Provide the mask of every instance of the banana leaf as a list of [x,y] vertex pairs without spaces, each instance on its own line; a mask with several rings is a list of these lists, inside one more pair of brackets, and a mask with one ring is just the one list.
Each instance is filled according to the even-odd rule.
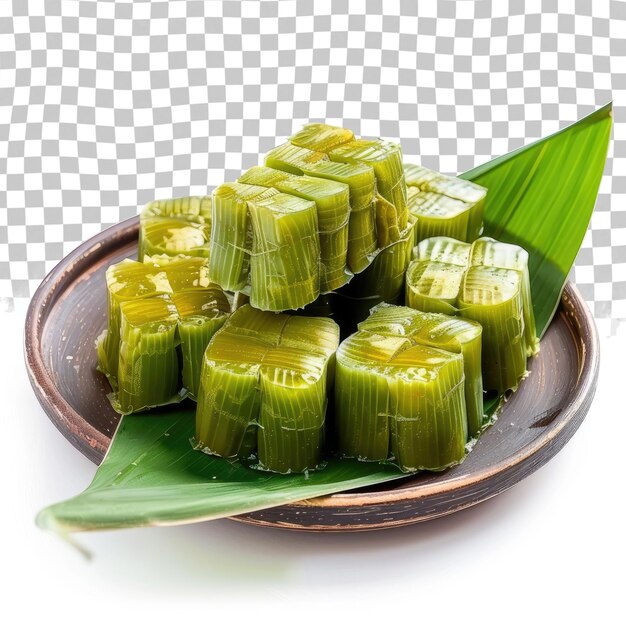
[[[37,518],[39,526],[60,532],[188,523],[230,516],[271,507],[307,498],[385,482],[407,476],[394,467],[348,460],[330,459],[325,469],[305,475],[281,475],[264,473],[195,451],[189,441],[194,431],[194,410],[177,407],[144,415],[128,415],[122,419],[106,456],[89,487],[81,495],[44,509]],[[603,171],[611,129],[612,105],[608,104],[576,123],[546,138],[466,172],[462,177],[489,188],[485,208],[485,234],[520,245],[529,251],[533,302],[538,333],[543,334],[556,310],[562,290],[588,226]],[[496,397],[484,406],[491,414],[499,404]]]
[[612,103],[608,103],[590,115],[550,136],[479,166],[459,176],[488,188],[484,212],[484,235],[519,245],[528,251],[533,305],[539,338],[543,335],[556,311],[565,282],[580,248],[594,207],[606,159],[612,122]]

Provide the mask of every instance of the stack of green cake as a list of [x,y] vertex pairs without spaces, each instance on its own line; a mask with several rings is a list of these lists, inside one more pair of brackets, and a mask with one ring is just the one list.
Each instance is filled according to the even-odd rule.
[[[380,140],[355,139],[351,130],[313,123],[267,154],[264,167],[256,167],[243,174],[236,183],[226,183],[214,191],[210,271],[212,279],[226,290],[249,292],[251,305],[262,310],[279,311],[302,308],[316,300],[320,295],[337,290],[371,265],[377,255],[397,242],[405,249],[407,241],[412,242],[414,222],[408,211],[400,145]],[[381,263],[374,275],[380,276],[389,263]],[[406,262],[399,273],[395,266],[388,271],[403,274]],[[394,262],[402,255],[395,254]]]
[[[319,469],[330,452],[359,460],[394,463],[404,471],[441,470],[463,461],[470,441],[484,429],[483,390],[514,390],[526,373],[526,359],[538,351],[528,272],[528,254],[521,247],[481,237],[486,188],[415,165],[404,165],[400,145],[383,140],[356,138],[350,129],[311,123],[266,155],[264,165],[250,168],[235,181],[219,185],[211,195],[156,201],[146,205],[140,216],[139,261],[127,259],[107,269],[108,324],[97,341],[98,367],[112,384],[111,403],[123,415],[188,398],[197,402],[194,448],[203,452],[282,474]],[[325,443],[328,430],[333,431],[333,448]]]

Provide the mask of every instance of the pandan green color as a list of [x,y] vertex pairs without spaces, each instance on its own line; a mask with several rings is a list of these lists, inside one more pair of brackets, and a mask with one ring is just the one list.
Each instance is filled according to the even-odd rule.
[[158,267],[163,270],[171,287],[173,293],[185,291],[203,290],[211,287],[215,287],[211,282],[209,276],[209,267],[206,259],[190,257],[182,258],[176,257],[174,258],[168,258],[164,263],[162,259],[155,261]]
[[331,160],[344,163],[355,164],[364,163],[373,167],[376,176],[378,193],[394,207],[398,232],[402,231],[406,228],[408,217],[407,196],[403,165],[403,157],[400,145],[380,139],[372,140],[359,139],[336,146],[329,151],[329,156]]
[[448,236],[462,241],[471,242],[478,238],[482,230],[483,214],[487,189],[467,180],[445,175],[418,165],[404,164],[404,171],[408,192],[409,209],[418,219],[418,226],[416,232],[416,242],[434,236]]
[[351,277],[346,267],[349,207],[349,190],[347,185],[332,181],[292,175],[268,168],[255,168],[242,177],[247,183],[238,182],[221,185],[214,193],[210,272],[211,280],[228,290],[247,292],[252,305],[262,310],[279,311],[302,308],[324,293],[345,283]]
[[[467,366],[473,378],[480,375],[480,327],[476,323],[456,324],[446,316],[421,313],[409,308],[387,305],[373,311],[372,316],[360,324],[358,331],[340,344],[336,357],[335,406],[339,450],[342,455],[366,461],[392,461],[405,473],[423,469],[438,471],[462,461],[466,453],[468,426],[466,399],[464,350],[468,355]],[[478,412],[482,424],[482,409],[472,395],[472,410]]]
[[405,300],[408,305],[418,310],[444,313],[452,315],[456,313],[459,295],[466,268],[452,264],[433,261],[424,261],[416,260],[409,265],[406,276],[406,293]]
[[529,257],[527,251],[520,246],[498,241],[492,238],[484,237],[475,242],[471,249],[470,266],[481,266],[515,270],[522,273],[522,301],[524,317],[524,331],[528,356],[533,356],[539,352],[539,341],[537,337],[536,326],[532,301],[528,263]]
[[139,253],[139,260],[143,261],[145,256],[161,255],[178,256],[193,256],[208,257],[210,252],[211,219],[212,209],[210,196],[196,196],[154,201],[146,205],[140,215]]
[[418,243],[414,248],[412,254],[413,259],[434,261],[448,263],[465,267],[469,264],[471,245],[467,243],[449,237],[441,236],[426,239]]
[[348,184],[350,188],[350,217],[347,258],[348,266],[352,273],[359,273],[371,263],[377,251],[398,240],[407,226],[408,218],[407,200],[402,161],[402,152],[399,145],[379,139],[374,140],[356,139],[351,130],[323,124],[310,124],[291,137],[288,142],[267,153],[265,161],[266,166],[294,174],[331,179]]
[[332,384],[334,354],[339,342],[339,328],[332,320],[266,312],[245,305],[238,309],[214,336],[205,352],[196,415],[196,449],[236,461],[257,454],[260,469],[286,474],[316,469],[322,458],[328,390]]
[[226,290],[239,291],[247,287],[250,268],[250,255],[253,244],[252,226],[249,215],[248,202],[254,199],[260,200],[267,199],[278,193],[275,189],[237,183],[227,183],[218,187],[213,193],[213,205],[212,220],[215,225],[211,234],[211,252],[209,271],[212,280]]
[[120,413],[127,414],[151,407],[177,401],[188,395],[195,398],[204,349],[213,335],[221,326],[230,312],[230,304],[222,289],[208,281],[208,259],[194,257],[182,258],[178,257],[154,256],[158,264],[141,263],[127,259],[110,267],[106,273],[109,299],[108,327],[97,340],[98,367],[109,379],[113,392],[110,396],[113,407]]
[[468,265],[472,245],[449,237],[430,237],[421,241],[413,250],[414,262],[410,264],[407,270],[405,300],[407,305],[420,310],[445,313],[452,315],[456,314],[456,307],[462,280]]
[[481,366],[482,326],[474,321],[448,315],[435,313],[424,313],[408,307],[393,306],[383,303],[374,308],[369,317],[358,325],[359,330],[363,330],[384,335],[411,337],[419,343],[451,352],[462,354],[464,363],[464,386],[469,438],[473,437],[481,430],[484,420],[482,375]]
[[126,259],[118,263],[110,266],[106,272],[108,312],[108,322],[106,330],[99,336],[96,343],[98,356],[98,369],[106,375],[113,389],[117,389],[117,379],[119,356],[121,318],[120,305],[127,301],[147,298],[159,295],[172,293],[172,288],[163,269],[158,267],[147,265],[130,259]]
[[125,301],[120,306],[121,321],[118,375],[118,390],[109,396],[112,404],[118,413],[127,414],[148,408],[171,403],[180,400],[179,367],[177,354],[178,338],[177,334],[178,314],[176,307],[168,294],[151,298]]
[[483,266],[471,266],[465,275],[458,301],[459,309],[465,317],[478,321],[483,326],[483,375],[485,387],[500,392],[516,388],[526,372],[527,351],[524,333],[523,302],[522,295],[522,275],[519,271]]
[[381,246],[378,239],[376,220],[376,180],[374,169],[366,164],[350,164],[331,162],[325,153],[287,143],[279,146],[267,154],[265,160],[265,166],[298,175],[307,175],[343,183],[349,186],[350,217],[349,226],[347,259],[349,269],[354,273],[358,273],[368,266],[376,252]]
[[348,129],[320,123],[313,123],[305,126],[298,132],[289,138],[289,142],[294,145],[303,148],[326,153],[333,148],[337,146],[355,140],[354,133]]
[[348,185],[350,207],[347,260],[348,267],[355,274],[364,270],[371,262],[379,246],[377,238],[375,192],[376,181],[373,168],[365,164],[345,164],[325,160],[321,160],[315,164],[302,170],[304,174],[314,177],[336,181]]
[[406,278],[406,303],[416,309],[454,314],[478,321],[483,327],[483,377],[485,388],[502,393],[509,389],[515,389],[526,372],[526,358],[537,353],[539,349],[531,300],[527,253],[521,247],[487,238],[481,238],[470,244],[443,237],[435,237],[420,242],[414,250],[415,259],[409,265]]
[[320,162],[328,160],[328,156],[323,152],[314,151],[307,148],[302,148],[288,142],[278,146],[269,152],[265,157],[265,165],[271,168],[280,170],[297,175],[303,175],[305,171]]
[[178,325],[178,332],[182,361],[182,384],[192,399],[197,397],[204,352],[210,340],[225,322],[231,310],[231,306],[224,292],[218,287],[210,284],[206,289],[175,293],[171,297],[179,316]]
[[320,248],[317,210],[314,202],[283,193],[277,193],[268,199],[249,201],[249,208],[253,234],[253,242],[250,265],[251,292],[250,299],[252,306],[265,311],[281,311],[300,308],[315,300],[320,292]]
[[315,202],[317,210],[320,250],[320,292],[326,293],[340,287],[349,281],[352,275],[346,267],[348,246],[348,226],[350,213],[349,188],[346,184],[328,179],[294,175],[267,167],[258,166],[250,169],[239,178],[238,182],[266,187],[272,187],[281,192]]

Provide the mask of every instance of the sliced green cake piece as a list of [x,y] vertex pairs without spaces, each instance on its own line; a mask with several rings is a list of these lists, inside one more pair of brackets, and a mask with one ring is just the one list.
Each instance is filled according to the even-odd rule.
[[457,265],[433,261],[413,261],[407,268],[405,301],[407,305],[419,310],[444,313],[452,315],[456,314],[456,308],[463,278],[467,268]]
[[212,207],[210,196],[195,196],[180,198],[154,201],[150,203],[141,211],[140,218],[139,250],[138,257],[141,262],[146,255],[193,256],[209,257],[210,252],[210,244]]
[[[158,255],[152,258],[156,263],[141,263],[128,259],[109,267],[106,274],[108,291],[108,325],[97,341],[98,369],[106,375],[115,393],[110,396],[115,410],[124,414],[179,400],[187,395],[195,397],[203,352],[212,336],[224,322],[231,309],[230,302],[220,287],[208,280],[208,259],[196,257],[171,257]],[[158,363],[152,360],[155,354],[164,354],[163,370],[158,369]],[[162,374],[163,386],[157,380]]]
[[536,354],[539,348],[531,299],[526,250],[512,244],[507,244],[488,238],[481,238],[469,244],[442,237],[435,237],[420,242],[414,250],[415,258],[408,267],[406,281],[406,304],[419,310],[455,314],[478,321],[483,327],[483,377],[485,388],[502,393],[509,389],[515,389],[526,373],[526,357]]
[[515,390],[526,372],[527,347],[524,334],[523,291],[523,276],[519,271],[481,266],[471,266],[465,275],[459,299],[458,306],[464,316],[479,322],[483,328],[483,377],[485,388],[502,393],[510,389]]
[[[424,314],[405,307],[388,306],[374,310],[371,317],[361,323],[358,331],[340,344],[336,356],[335,405],[339,450],[342,455],[370,461],[391,460],[407,473],[421,469],[440,470],[460,462],[464,458],[468,429],[463,348],[469,357],[468,364],[472,377],[480,376],[480,366],[473,361],[476,351],[480,360],[480,337],[478,324],[470,329],[445,326],[446,317]],[[482,422],[482,408],[474,401],[472,406]],[[440,343],[450,349],[442,349],[436,345],[438,327],[441,335]]]
[[350,209],[348,235],[347,262],[348,268],[355,274],[362,271],[370,264],[379,246],[377,238],[375,192],[376,179],[373,168],[365,164],[347,164],[328,161],[321,161],[303,170],[305,174],[313,177],[331,180],[348,185]]
[[396,215],[396,224],[399,232],[406,228],[408,216],[407,195],[404,173],[402,151],[400,145],[380,139],[358,139],[339,145],[331,149],[328,154],[331,160],[344,163],[355,164],[364,163],[373,167],[376,177],[378,193],[394,207]]
[[376,180],[374,170],[371,166],[363,163],[359,164],[352,164],[342,163],[326,160],[321,160],[303,169],[303,174],[347,184],[349,188],[351,211],[356,212],[372,206],[376,193]]
[[481,359],[482,347],[482,326],[474,321],[437,313],[424,313],[408,307],[398,307],[383,303],[374,308],[370,316],[358,326],[359,330],[367,330],[374,333],[393,336],[406,336],[421,344],[456,353],[462,354],[464,365],[464,385],[469,437],[474,437],[483,426],[483,404],[482,363]]
[[348,243],[349,189],[345,184],[333,181],[292,175],[269,168],[258,167],[241,176],[246,183],[239,182],[222,185],[214,193],[214,225],[212,232],[210,267],[211,280],[228,290],[245,292],[250,295],[252,305],[262,310],[279,311],[301,308],[315,300],[319,295],[344,285],[351,276],[346,267],[346,256]]
[[409,200],[409,209],[418,219],[417,241],[434,236],[448,236],[467,242],[471,242],[478,238],[481,232],[485,198],[487,193],[486,189],[470,181],[442,174],[418,165],[404,164],[404,171]]
[[248,206],[248,201],[268,199],[279,192],[275,189],[238,183],[224,183],[213,192],[213,222],[216,227],[212,228],[211,241],[211,253],[209,271],[212,280],[226,290],[233,291],[241,291],[248,283],[248,276],[250,268],[250,255],[253,245],[252,225],[250,221]]
[[487,237],[482,237],[475,242],[471,251],[470,265],[477,266],[493,267],[518,271],[522,273],[522,293],[524,316],[525,337],[528,352],[528,356],[534,356],[539,350],[539,340],[537,336],[531,294],[527,251],[516,245],[498,241]]
[[182,362],[182,384],[192,399],[197,397],[201,369],[204,352],[210,340],[227,319],[230,312],[230,304],[221,288],[214,285],[210,285],[204,289],[174,293],[171,297],[179,316],[178,329]]
[[317,210],[320,246],[320,291],[324,293],[337,289],[346,283],[352,275],[346,268],[348,245],[348,227],[350,214],[349,187],[341,182],[308,176],[298,176],[266,167],[258,166],[250,169],[239,178],[238,182],[262,186],[273,187],[281,192],[315,202]]
[[401,470],[407,472],[425,469],[435,471],[442,470],[458,463],[464,458],[467,428],[467,422],[463,392],[463,360],[460,355],[418,344],[394,356],[385,370],[390,394],[390,451]]
[[114,390],[117,388],[117,379],[119,356],[121,317],[120,308],[121,304],[127,301],[149,298],[153,296],[172,293],[172,289],[166,274],[161,268],[146,265],[130,259],[126,259],[118,263],[110,266],[106,272],[108,314],[107,329],[97,338],[98,369],[105,374]]
[[196,449],[234,460],[245,458],[256,451],[260,469],[283,473],[302,472],[315,469],[320,462],[323,447],[328,387],[331,381],[334,354],[339,342],[339,329],[333,320],[264,312],[245,305],[236,311],[212,339],[205,353],[200,385],[196,418]]
[[469,212],[468,208],[464,202],[435,193],[423,191],[416,187],[409,187],[407,191],[409,210],[418,220],[418,226],[416,230],[416,242],[430,237],[439,236],[447,236],[461,240],[467,239]]
[[370,263],[375,253],[380,246],[377,239],[375,194],[376,184],[374,169],[366,164],[349,164],[332,162],[325,153],[287,143],[276,148],[267,154],[265,160],[266,166],[297,175],[302,175],[331,180],[349,185],[350,210],[347,258],[348,267],[354,273],[361,271]]
[[399,145],[379,139],[370,140],[356,139],[350,130],[318,123],[307,125],[286,143],[269,152],[265,160],[266,166],[294,174],[333,179],[348,184],[350,188],[350,219],[347,257],[348,267],[355,275],[369,265],[377,251],[399,239],[408,222],[408,212],[402,160],[402,152]]
[[390,456],[390,442],[391,438],[389,384],[388,379],[384,374],[384,367],[397,353],[410,347],[411,343],[407,338],[381,335],[364,331],[358,331],[342,342],[338,348],[337,355],[335,382],[335,416],[339,451],[342,456],[353,458],[363,461],[386,461]]
[[177,334],[178,312],[169,295],[163,295],[150,298],[125,301],[120,304],[121,330],[121,338],[119,350],[118,385],[117,391],[112,394],[111,401],[114,408],[122,414],[128,414],[148,408],[171,403],[181,399],[179,393],[179,367],[177,353],[178,338]]
[[316,203],[289,194],[277,193],[269,198],[250,201],[249,207],[253,233],[253,243],[250,265],[251,291],[250,302],[256,308],[269,311],[281,311],[300,308],[315,300],[320,292],[320,253],[319,232]]

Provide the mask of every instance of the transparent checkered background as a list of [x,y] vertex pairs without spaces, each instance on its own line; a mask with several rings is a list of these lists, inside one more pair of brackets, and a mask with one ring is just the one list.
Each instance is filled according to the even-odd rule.
[[401,139],[406,158],[447,173],[461,172],[554,131],[612,99],[615,103],[614,137],[594,216],[573,275],[601,325],[611,333],[626,316],[626,34],[626,2],[599,0],[510,0],[429,0],[418,3],[410,0],[324,1],[150,1],[2,0],[0,4],[0,309],[12,310],[15,298],[28,298],[48,271],[74,247],[103,228],[136,213],[150,199],[202,193],[258,162],[261,155],[309,120],[348,126],[359,134]]

